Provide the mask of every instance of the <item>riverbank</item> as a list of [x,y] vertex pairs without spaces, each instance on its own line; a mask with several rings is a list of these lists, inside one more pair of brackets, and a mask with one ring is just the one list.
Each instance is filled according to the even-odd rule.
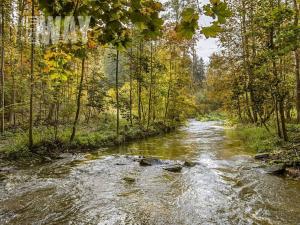
[[177,126],[173,125],[167,125],[159,122],[147,128],[143,126],[124,126],[118,137],[114,128],[115,127],[105,123],[104,126],[99,128],[85,127],[79,127],[75,138],[72,143],[69,142],[69,138],[71,133],[71,128],[62,129],[55,135],[53,131],[48,128],[39,127],[35,129],[35,136],[34,145],[32,149],[29,149],[27,139],[27,132],[20,132],[6,135],[1,139],[2,144],[0,148],[0,156],[3,160],[16,161],[49,161],[57,158],[63,152],[75,153],[92,151],[101,148],[122,145],[130,142],[164,134],[176,129]]
[[256,150],[257,154],[255,157],[256,160],[260,160],[263,164],[263,166],[269,168],[270,173],[277,174],[286,174],[293,177],[300,177],[300,125],[292,124],[288,124],[287,129],[288,131],[289,141],[285,142],[281,139],[277,137],[275,128],[270,126],[269,131],[263,127],[258,127],[251,125],[237,124],[235,130],[236,128],[237,133],[246,146],[252,149]]

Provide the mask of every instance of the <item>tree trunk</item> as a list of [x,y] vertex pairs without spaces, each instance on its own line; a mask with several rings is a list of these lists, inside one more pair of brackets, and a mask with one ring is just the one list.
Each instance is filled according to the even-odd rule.
[[257,112],[257,107],[255,101],[255,94],[253,90],[253,73],[252,69],[250,65],[250,61],[249,38],[247,34],[248,30],[247,31],[246,16],[247,10],[245,1],[243,0],[242,3],[242,20],[241,29],[242,35],[243,55],[243,63],[245,71],[248,76],[248,80],[247,89],[249,90],[250,100],[250,111],[252,110],[252,114],[250,113],[251,117],[251,121],[253,121],[253,123],[257,123],[258,119]]
[[275,108],[276,118],[276,122],[277,132],[279,138],[282,138],[282,134],[281,129],[279,118],[278,107],[278,103],[276,97],[274,100]]
[[130,113],[129,111],[130,115],[130,122],[132,126],[133,124],[132,112],[133,102],[133,98],[132,100],[133,94],[133,68],[132,69],[133,65],[133,51],[131,47],[130,56]]
[[172,60],[170,57],[170,71],[169,84],[167,96],[165,109],[164,122],[166,122],[168,114],[169,106],[170,95],[172,83]]
[[119,129],[120,117],[119,100],[119,50],[117,50],[116,59],[116,84],[115,82],[116,88],[116,100],[117,116],[117,127],[116,134],[117,132],[117,137],[119,137]]
[[[10,125],[11,123],[14,127],[16,125],[15,112],[16,95],[15,84],[15,75],[13,63],[13,54],[11,49],[10,54],[10,65],[11,69],[12,85],[12,89],[11,96],[12,102],[10,112]],[[13,43],[12,36],[12,28],[10,25],[10,42]]]
[[32,13],[32,18],[31,23],[32,21],[31,27],[32,25],[32,31],[31,36],[32,34],[31,41],[31,64],[30,83],[30,92],[29,119],[29,148],[32,149],[33,145],[33,101],[34,83],[34,64],[35,38],[35,19],[34,21],[35,13],[35,9],[34,0],[32,2],[32,9],[31,7]]
[[141,83],[142,77],[142,42],[140,42],[139,53],[140,54],[139,57],[139,74],[137,82],[138,84],[138,115],[139,121],[141,124],[142,116],[142,101],[141,97],[142,91]]
[[295,56],[296,66],[295,70],[296,80],[296,100],[297,116],[297,122],[300,123],[300,67],[299,69],[300,65],[300,56],[299,49],[298,49],[296,50],[295,51]]
[[151,118],[152,102],[152,94],[153,78],[153,44],[151,41],[150,57],[150,81],[149,94],[148,111],[148,116],[147,129],[148,129],[150,124]]
[[85,71],[85,55],[84,58],[82,60],[82,67],[81,76],[80,80],[78,93],[77,100],[77,108],[75,117],[73,125],[72,133],[70,139],[70,143],[73,142],[74,139],[76,134],[76,130],[79,118],[80,112],[81,102],[81,98],[83,86],[84,75]]
[[5,90],[4,69],[4,65],[5,49],[4,44],[5,32],[4,23],[5,19],[4,12],[4,3],[2,0],[1,9],[1,16],[2,14],[1,23],[1,61],[0,65],[1,81],[1,105],[2,109],[1,118],[1,133],[4,133],[5,129],[5,92],[4,88]]
[[288,141],[288,137],[286,127],[285,121],[284,108],[284,101],[281,99],[279,102],[279,109],[281,124],[282,132],[284,141]]
[[[300,123],[300,67],[300,55],[298,47],[294,52],[295,56],[295,67],[296,85],[296,100],[297,118],[297,122]],[[294,4],[295,16],[294,24],[296,28],[297,27],[299,23],[299,7],[297,3],[297,0],[293,0]]]

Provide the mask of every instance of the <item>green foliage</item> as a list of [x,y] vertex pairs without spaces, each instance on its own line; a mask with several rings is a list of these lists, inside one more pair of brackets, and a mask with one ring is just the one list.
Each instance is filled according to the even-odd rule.
[[245,126],[238,126],[236,129],[241,140],[250,148],[260,153],[265,152],[273,151],[277,149],[278,145],[280,145],[281,141],[277,138],[275,133],[276,133],[275,129],[273,129],[269,132],[263,127],[258,127],[251,125]]
[[198,25],[199,15],[194,8],[185,8],[182,13],[180,23],[176,26],[176,30],[181,38],[188,39],[192,39],[192,38],[196,32],[196,31],[199,27]]
[[197,120],[204,122],[211,121],[225,121],[226,117],[223,114],[215,112],[211,112],[211,113],[205,115],[201,115],[197,116]]
[[203,27],[201,31],[207,38],[210,37],[216,37],[219,33],[223,31],[223,30],[219,24],[218,22],[213,22],[213,24],[211,26],[207,27]]
[[222,2],[219,0],[210,0],[210,4],[208,4],[203,7],[204,11],[204,14],[218,20],[214,21],[211,26],[206,27],[202,28],[201,33],[205,35],[207,38],[210,37],[216,37],[222,30],[221,25],[226,23],[227,19],[232,16],[232,12],[230,11],[226,2]]

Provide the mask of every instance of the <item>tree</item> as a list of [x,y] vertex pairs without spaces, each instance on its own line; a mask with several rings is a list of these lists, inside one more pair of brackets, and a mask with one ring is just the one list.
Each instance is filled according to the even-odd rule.
[[30,76],[30,93],[29,112],[29,148],[32,149],[33,145],[33,105],[34,85],[34,64],[35,44],[35,5],[34,0],[32,0],[31,7],[31,17],[32,15],[31,22],[31,57]]

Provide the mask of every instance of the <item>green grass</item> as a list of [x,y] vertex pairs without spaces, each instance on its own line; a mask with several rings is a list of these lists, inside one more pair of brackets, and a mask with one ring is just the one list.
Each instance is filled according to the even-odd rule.
[[89,126],[78,126],[78,127],[74,141],[70,144],[69,139],[71,135],[71,126],[59,127],[56,139],[55,137],[53,127],[46,127],[46,126],[35,128],[33,136],[34,138],[34,143],[33,150],[30,151],[28,145],[28,132],[23,131],[19,131],[15,133],[10,133],[3,137],[2,138],[2,146],[0,146],[0,152],[7,158],[12,159],[29,158],[35,155],[45,156],[59,153],[65,151],[86,151],[96,149],[102,147],[117,145],[126,142],[133,140],[145,138],[145,137],[157,135],[169,131],[169,127],[162,124],[163,123],[158,123],[146,129],[145,127],[136,125],[134,126],[129,126],[125,121],[121,121],[120,135],[117,138],[115,122],[112,118],[105,118],[104,120]]
[[282,142],[277,136],[275,131],[272,127],[269,132],[263,127],[259,127],[252,125],[238,125],[236,129],[238,135],[241,139],[248,147],[257,151],[258,152],[269,152],[274,150],[279,146],[283,143]]

